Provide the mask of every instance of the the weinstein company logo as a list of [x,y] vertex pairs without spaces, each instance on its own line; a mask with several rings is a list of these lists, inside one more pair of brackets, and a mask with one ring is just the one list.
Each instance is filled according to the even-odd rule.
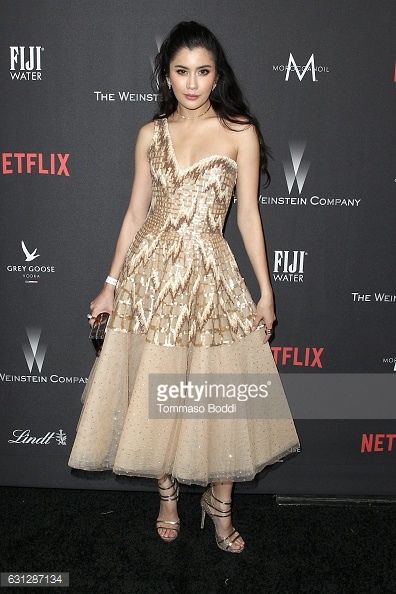
[[24,258],[25,264],[7,264],[6,267],[7,272],[20,273],[26,284],[38,284],[44,274],[45,275],[55,273],[55,265],[50,265],[40,264],[36,262],[36,259],[40,257],[40,253],[37,253],[37,248],[31,249],[28,248],[24,240],[21,240],[21,246],[25,259]]
[[316,77],[318,73],[329,73],[329,66],[316,66],[315,63],[314,53],[312,53],[305,66],[301,66],[297,65],[296,61],[292,53],[290,51],[287,65],[281,64],[273,64],[273,71],[281,72],[285,72],[285,82],[289,81],[291,71],[296,75],[300,83],[308,72],[308,77],[311,77],[313,82],[318,82]]
[[34,363],[35,361],[39,372],[41,373],[47,346],[41,343],[40,342],[41,329],[37,327],[27,327],[26,331],[28,339],[28,344],[24,343],[22,346],[28,368],[31,374]]
[[[159,52],[163,41],[163,37],[159,35],[157,35],[155,39],[156,49],[158,54]],[[150,61],[152,73],[154,73],[155,67],[155,55],[151,55],[150,57]],[[156,85],[158,91],[159,89],[159,81],[157,76],[156,81]]]
[[12,80],[24,81],[41,80],[42,70],[41,55],[45,48],[41,46],[10,46],[10,75]]
[[[25,383],[45,383],[66,384],[87,384],[88,377],[70,376],[63,376],[53,372],[50,376],[42,375],[41,374],[47,349],[47,345],[41,341],[41,327],[30,326],[26,328],[27,342],[22,343],[22,348],[25,358],[26,364],[29,370],[29,375],[15,374],[0,372],[0,382]],[[38,370],[38,375],[32,375],[32,371],[34,367]]]
[[274,250],[274,256],[273,279],[278,282],[294,282],[301,283],[304,279],[304,269],[305,259],[307,252],[303,250],[296,250],[292,251],[286,250]]
[[378,291],[378,292],[371,293],[355,292],[351,292],[353,302],[358,303],[376,302],[377,303],[396,303],[396,293],[386,293]]
[[[124,90],[112,91],[103,89],[101,90],[95,90],[94,93],[96,102],[102,103],[119,102],[135,103],[136,102],[154,102],[158,101],[159,93],[140,92],[136,90]],[[150,56],[151,69],[154,73],[154,56]],[[159,51],[161,43],[161,38],[156,38],[157,51]],[[156,82],[157,91],[159,88],[158,79]]]
[[289,145],[291,160],[283,162],[284,171],[286,179],[289,195],[291,192],[295,181],[300,195],[310,166],[310,161],[303,161],[303,157],[306,145],[306,142],[291,141]]
[[311,163],[305,156],[306,142],[301,140],[294,140],[289,142],[289,150],[290,156],[287,160],[283,161],[283,167],[288,195],[279,195],[269,196],[260,194],[259,202],[266,205],[306,206],[308,205],[318,207],[356,207],[360,205],[361,198],[354,198],[340,197],[312,195],[308,197],[302,195],[302,191],[306,182],[307,176]]

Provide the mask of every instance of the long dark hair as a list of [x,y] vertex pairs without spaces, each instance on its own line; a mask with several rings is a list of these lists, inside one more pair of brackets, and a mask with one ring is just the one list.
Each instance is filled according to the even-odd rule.
[[217,76],[217,85],[210,95],[211,103],[222,124],[231,129],[227,122],[254,124],[260,146],[260,168],[264,173],[267,179],[264,187],[269,187],[271,178],[268,168],[268,157],[273,158],[269,146],[265,143],[257,118],[251,113],[231,67],[219,42],[212,32],[205,26],[194,21],[183,21],[174,26],[163,42],[158,53],[155,58],[151,84],[159,93],[159,110],[152,118],[157,119],[171,115],[177,109],[177,100],[172,89],[168,88],[166,78],[169,74],[170,62],[175,54],[182,48],[193,49],[197,47],[205,48],[213,54]]

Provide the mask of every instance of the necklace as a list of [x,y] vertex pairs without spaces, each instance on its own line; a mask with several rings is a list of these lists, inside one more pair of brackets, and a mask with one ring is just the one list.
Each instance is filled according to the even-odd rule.
[[197,116],[191,117],[186,116],[181,114],[178,110],[178,108],[177,107],[176,112],[181,118],[186,119],[196,119],[201,117],[207,113],[211,106],[211,104],[209,101],[209,105],[207,109],[201,114]]

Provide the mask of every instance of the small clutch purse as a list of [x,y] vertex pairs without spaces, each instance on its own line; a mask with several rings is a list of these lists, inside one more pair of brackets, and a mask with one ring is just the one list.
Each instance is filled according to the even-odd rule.
[[105,337],[107,324],[109,319],[109,313],[105,312],[101,312],[96,318],[91,328],[89,336],[92,342],[96,352],[96,356],[100,355],[103,343]]

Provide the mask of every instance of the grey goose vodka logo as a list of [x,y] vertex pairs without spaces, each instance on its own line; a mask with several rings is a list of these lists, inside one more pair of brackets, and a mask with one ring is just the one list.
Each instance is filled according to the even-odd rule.
[[7,272],[15,273],[19,273],[24,280],[25,284],[38,284],[43,276],[50,274],[55,273],[55,265],[40,264],[37,258],[41,257],[41,253],[38,253],[38,247],[33,247],[27,242],[21,240],[20,244],[24,259],[24,263],[12,264],[7,264],[6,267]]
[[37,248],[34,249],[33,252],[29,252],[29,251],[25,244],[23,240],[22,239],[21,243],[23,251],[25,255],[26,256],[25,261],[31,261],[40,256],[40,254],[37,254]]

